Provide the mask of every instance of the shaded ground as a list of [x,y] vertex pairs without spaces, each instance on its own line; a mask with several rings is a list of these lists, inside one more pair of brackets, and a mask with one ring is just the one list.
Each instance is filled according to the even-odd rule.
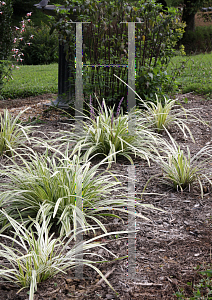
[[[136,240],[136,277],[132,280],[127,277],[127,259],[103,264],[99,266],[119,295],[119,299],[125,300],[132,299],[177,299],[173,294],[181,288],[185,288],[188,297],[191,296],[191,291],[186,282],[197,282],[201,275],[194,269],[198,265],[205,270],[212,261],[211,253],[212,243],[212,199],[211,188],[206,182],[204,187],[205,197],[201,200],[199,187],[195,187],[189,192],[179,193],[159,183],[155,178],[149,185],[146,192],[157,193],[162,195],[148,195],[143,196],[143,202],[151,204],[158,208],[163,208],[166,212],[142,210],[144,215],[150,218],[152,222],[144,221],[137,219],[136,225],[139,230]],[[38,285],[38,290],[35,296],[34,300],[90,299],[116,299],[115,295],[105,283],[97,284],[100,279],[98,275],[88,268],[84,268],[84,280],[75,279],[74,270],[51,279]],[[54,111],[44,112],[42,105],[34,106],[34,102],[40,102],[40,97],[29,97],[31,99],[15,101],[16,109],[12,113],[17,114],[17,107],[21,108],[23,104],[32,106],[30,118],[40,113],[40,119],[47,122],[39,125],[39,129],[47,135],[59,129],[67,129],[62,116]],[[195,145],[189,138],[186,142],[176,128],[172,128],[171,132],[173,136],[182,147],[189,146],[191,154],[197,153],[204,145],[212,143],[211,129],[200,123],[190,127],[196,141]],[[212,110],[212,102],[190,93],[185,95],[179,95],[179,99],[186,108],[198,108],[198,112],[204,120],[211,124]],[[162,171],[152,163],[149,168],[147,163],[137,158],[136,163],[136,192],[140,193],[149,178]],[[18,289],[10,284],[0,282],[0,299],[28,299],[27,291],[22,291],[17,295]],[[110,239],[107,247],[119,257],[127,255],[127,239],[116,240]],[[121,175],[127,175],[127,161],[120,160],[111,167]],[[118,222],[114,220],[109,229],[125,228]],[[43,101],[50,99],[54,95],[42,96]],[[1,101],[0,108],[3,108],[8,103]],[[182,101],[183,96],[188,98],[188,104]],[[212,165],[207,165],[211,172],[212,180]],[[41,135],[34,131],[33,136]],[[27,114],[25,120],[29,119]]]

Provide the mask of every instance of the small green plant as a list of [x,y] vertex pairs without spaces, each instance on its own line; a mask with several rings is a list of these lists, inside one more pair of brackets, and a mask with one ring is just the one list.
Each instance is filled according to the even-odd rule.
[[32,125],[37,124],[44,123],[46,122],[42,120],[41,121],[40,116],[30,118],[32,117],[29,116],[27,121],[22,124],[26,125],[27,124]]
[[207,180],[211,185],[212,183],[207,173],[209,171],[207,166],[212,157],[211,153],[212,147],[210,146],[205,146],[193,156],[191,156],[189,148],[187,146],[187,155],[174,140],[168,132],[167,132],[171,140],[171,144],[164,140],[163,153],[164,153],[163,157],[161,154],[157,159],[157,162],[162,169],[163,173],[163,178],[161,178],[162,182],[173,187],[176,191],[180,190],[182,191],[187,188],[190,190],[191,185],[198,183],[200,187],[201,191],[201,195],[203,198],[203,187],[202,183],[203,179]]
[[[77,258],[77,255],[83,251],[84,254],[90,254],[90,250],[99,246],[101,247],[109,253],[116,257],[114,254],[104,247],[102,243],[95,242],[95,238],[83,242],[83,245],[77,244],[67,251],[67,247],[74,238],[73,234],[69,239],[55,238],[54,233],[50,234],[51,224],[51,218],[46,216],[43,212],[40,216],[37,216],[36,220],[32,220],[32,225],[27,229],[24,223],[21,224],[2,211],[14,230],[14,237],[1,234],[0,236],[18,246],[18,251],[13,247],[0,243],[0,255],[7,263],[6,265],[2,264],[0,267],[0,276],[8,281],[12,282],[19,286],[21,290],[25,288],[30,288],[29,295],[29,300],[34,300],[34,293],[37,289],[37,284],[46,280],[61,272],[65,273],[67,269],[73,268],[81,264],[87,265],[99,273],[108,285],[114,290],[110,284],[98,268],[94,266],[95,262],[84,259]],[[102,256],[97,254],[99,257],[103,258]],[[7,266],[9,262],[10,267]]]
[[163,132],[165,128],[168,129],[174,125],[178,127],[181,131],[186,138],[186,131],[194,141],[194,139],[190,130],[186,123],[188,123],[187,116],[191,116],[191,111],[187,110],[180,105],[176,104],[177,100],[173,99],[168,99],[164,97],[164,103],[161,101],[159,101],[157,95],[156,96],[157,102],[155,103],[151,101],[145,102],[141,100],[142,109],[138,111],[138,115],[140,115],[143,122],[141,123],[146,123],[146,126],[152,128],[158,132],[158,133]]
[[12,117],[8,110],[4,109],[4,114],[0,116],[1,123],[0,124],[0,155],[6,154],[11,156],[13,152],[13,149],[15,149],[19,146],[23,146],[26,141],[30,142],[28,135],[31,131],[32,130],[32,126],[22,126],[21,121],[20,123],[19,118],[27,109],[21,111],[16,117]]
[[[136,92],[130,87],[121,79],[117,75],[113,75],[115,76],[132,90],[138,98],[139,107],[142,109],[136,109],[137,120],[138,128],[151,128],[157,131],[158,133],[165,129],[167,130],[171,125],[176,125],[182,132],[185,138],[187,136],[186,132],[188,133],[194,142],[195,142],[191,132],[187,124],[188,123],[187,116],[191,117],[193,122],[198,121],[202,122],[206,125],[204,121],[192,114],[193,110],[187,110],[182,106],[179,107],[176,100],[168,99],[164,96],[164,103],[156,97],[157,102],[151,101],[144,101],[137,92]],[[191,122],[191,120],[188,121]]]
[[212,299],[212,271],[211,269],[207,269],[209,270],[198,272],[203,275],[203,278],[196,284],[192,285],[191,281],[186,284],[191,288],[192,296],[188,298],[185,294],[184,289],[180,289],[179,291],[175,293],[175,296],[179,299],[188,299],[193,300],[202,299],[200,300]]

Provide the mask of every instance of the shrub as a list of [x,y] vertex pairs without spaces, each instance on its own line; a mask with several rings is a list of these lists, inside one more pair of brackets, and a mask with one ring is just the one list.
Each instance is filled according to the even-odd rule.
[[7,78],[10,73],[10,69],[8,68],[9,64],[7,62],[7,58],[8,60],[12,47],[12,38],[11,19],[13,11],[12,6],[12,1],[10,0],[5,1],[0,1],[0,22],[1,26],[0,35],[0,90],[1,90],[4,80],[5,76],[7,76]]
[[[152,93],[158,92],[158,88],[163,88],[163,93],[165,87],[170,86],[171,82],[170,78],[165,74],[165,68],[170,59],[174,54],[174,48],[177,42],[183,35],[185,25],[180,22],[177,9],[169,8],[166,13],[161,11],[162,5],[156,4],[154,0],[143,1],[144,0],[127,3],[124,1],[111,1],[113,2],[91,0],[89,3],[86,1],[77,1],[79,10],[77,10],[74,16],[79,21],[87,21],[91,23],[83,27],[83,64],[96,64],[98,67],[88,67],[83,69],[83,75],[85,79],[85,93],[87,101],[89,101],[89,95],[94,91],[100,97],[104,96],[106,104],[111,106],[124,94],[126,94],[126,87],[120,86],[118,80],[112,79],[114,72],[127,81],[127,68],[117,68],[112,67],[106,68],[99,68],[98,65],[123,65],[128,63],[128,33],[127,26],[122,22],[136,22],[136,28],[135,32],[136,38],[135,42],[136,46],[136,88],[140,94],[148,96]],[[60,40],[65,44],[68,52],[71,46],[71,52],[75,52],[75,43],[72,38],[75,34],[74,27],[68,23],[73,14],[67,15],[65,12],[62,21],[60,11],[59,13],[57,27],[60,32]],[[148,83],[153,88],[146,92]],[[128,108],[125,102],[124,109]],[[149,79],[148,73],[152,74]],[[149,80],[152,76],[154,80]],[[65,2],[69,5],[69,1]]]
[[157,100],[155,96],[156,93],[158,98],[159,97],[162,102],[163,100],[164,95],[168,95],[173,94],[175,90],[176,92],[177,86],[176,82],[172,76],[168,75],[165,67],[160,67],[158,66],[154,67],[148,66],[144,66],[140,68],[138,77],[136,74],[136,90],[143,100],[154,102],[158,101]]
[[188,32],[184,38],[183,41],[185,48],[185,50],[187,54],[194,53],[196,54],[204,52],[208,52],[208,53],[212,51],[212,26],[198,26],[200,27],[196,27],[195,31],[188,31]]
[[[24,32],[22,33],[23,39],[20,43],[20,48],[24,55],[23,63],[27,65],[37,65],[48,64],[58,62],[58,45],[59,45],[57,32],[55,30],[51,35],[50,33],[51,27],[48,25],[42,22],[39,28],[34,26],[32,22],[26,24]],[[33,37],[33,39],[30,38]]]
[[12,1],[10,0],[5,1],[0,1],[0,22],[1,26],[0,37],[0,60],[6,60],[8,57],[12,48],[12,38],[11,19],[13,11],[12,6]]
[[11,78],[12,78],[11,73],[12,69],[11,66],[11,62],[7,60],[0,60],[0,99],[3,98],[2,93],[2,91],[1,91],[5,82],[9,80]]

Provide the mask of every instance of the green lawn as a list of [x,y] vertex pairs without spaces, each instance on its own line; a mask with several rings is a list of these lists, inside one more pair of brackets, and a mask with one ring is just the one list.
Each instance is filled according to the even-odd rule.
[[175,67],[179,69],[180,73],[176,78],[179,85],[183,93],[190,92],[194,92],[198,94],[206,94],[204,95],[212,94],[212,53],[210,54],[203,54],[192,56],[188,56],[182,57],[178,56],[172,59],[171,63],[169,64],[168,73],[171,73],[171,67]]
[[[7,82],[4,86],[2,92],[2,97],[6,99],[11,98],[11,99],[16,98],[42,94],[47,93],[57,93],[58,71],[58,64],[52,64],[50,65],[26,66],[20,66],[20,68],[14,70],[13,75],[14,80]],[[192,56],[178,56],[172,59],[167,72],[171,75],[173,67],[180,72],[176,78],[183,93],[190,92],[194,92],[198,94],[203,94],[208,95],[212,94],[212,53],[210,54],[203,54]]]
[[49,65],[32,65],[30,66],[26,65],[22,66],[18,69],[14,69],[13,74],[13,79],[6,83],[3,88],[2,93],[3,98],[7,99],[9,98],[14,99],[14,98],[30,96],[42,94],[47,93],[57,93],[58,75],[58,64],[51,64]]

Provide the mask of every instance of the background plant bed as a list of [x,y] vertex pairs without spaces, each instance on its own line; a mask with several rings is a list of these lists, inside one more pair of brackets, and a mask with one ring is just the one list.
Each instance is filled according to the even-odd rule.
[[[153,222],[137,220],[137,227],[140,231],[137,235],[137,275],[134,281],[127,278],[127,259],[111,263],[102,264],[100,268],[104,274],[113,270],[108,279],[119,294],[121,299],[177,299],[173,294],[181,288],[185,288],[187,282],[197,281],[200,277],[194,267],[201,265],[207,270],[207,265],[212,263],[211,258],[212,224],[212,196],[211,189],[206,183],[204,198],[201,200],[199,188],[195,187],[189,192],[178,193],[159,183],[155,178],[148,186],[146,192],[159,193],[164,195],[144,195],[144,202],[154,205],[167,211],[167,213],[152,211],[141,211],[144,215],[150,218]],[[74,271],[60,275],[38,285],[38,291],[35,296],[35,300],[46,299],[115,299],[115,295],[104,282],[99,287],[95,285],[100,278],[91,270],[85,267],[84,280],[74,279]],[[190,139],[185,141],[177,128],[172,128],[171,133],[182,149],[188,145],[193,155],[207,143],[212,143],[211,129],[200,123],[191,129],[196,141],[195,145]],[[187,108],[197,108],[201,117],[211,125],[212,107],[212,102],[190,93],[183,95],[178,95],[179,101]],[[149,167],[146,162],[136,159],[136,182],[137,193],[141,192],[148,179],[161,171],[153,164]],[[33,136],[40,136],[39,130],[50,136],[51,132],[63,129],[66,125],[58,119],[51,120],[56,111],[51,111],[43,124],[37,124],[38,128],[33,132]],[[0,283],[0,289],[1,299],[28,299],[27,290],[23,290],[16,296],[18,289],[7,283]],[[107,247],[120,256],[127,255],[127,239],[120,240],[111,239]],[[118,158],[117,163],[112,165],[112,169],[122,175],[127,175],[127,161]],[[109,229],[116,230],[118,225],[114,222]],[[186,289],[187,297],[191,297],[190,289]],[[0,158],[1,163],[6,162],[4,157]],[[187,98],[187,103],[183,102],[183,97]],[[208,166],[211,171],[212,175],[212,166]],[[35,149],[43,152],[43,148],[39,149]],[[123,184],[127,184],[126,179]]]

